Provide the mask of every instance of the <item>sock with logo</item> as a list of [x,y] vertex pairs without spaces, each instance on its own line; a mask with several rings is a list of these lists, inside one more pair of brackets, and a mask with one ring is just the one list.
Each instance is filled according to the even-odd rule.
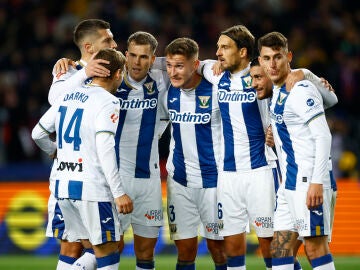
[[58,262],[56,270],[66,270],[70,269],[72,264],[77,260],[76,258],[63,255],[60,254],[58,260]]
[[335,267],[332,256],[331,254],[328,254],[312,260],[311,259],[311,264],[314,270],[335,270]]
[[228,257],[227,260],[228,269],[235,270],[244,270],[246,269],[245,262],[245,255],[241,255],[241,256]]
[[193,270],[197,269],[195,267],[195,263],[193,260],[192,262],[188,261],[177,261],[176,268],[176,270]]
[[140,260],[136,259],[136,270],[147,270],[151,269],[151,270],[155,269],[155,264],[154,260]]
[[97,268],[97,264],[93,249],[85,249],[83,254],[80,258],[75,261],[70,269],[74,270],[77,269],[96,270]]
[[96,269],[103,270],[118,270],[119,266],[120,258],[120,253],[118,252],[102,257],[98,258],[96,258],[98,268]]

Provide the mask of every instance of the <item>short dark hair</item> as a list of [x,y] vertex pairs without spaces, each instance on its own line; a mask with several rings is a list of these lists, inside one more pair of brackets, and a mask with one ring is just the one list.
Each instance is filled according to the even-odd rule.
[[99,52],[95,55],[94,59],[103,59],[109,61],[109,64],[101,63],[100,64],[107,68],[110,72],[110,74],[109,78],[112,78],[115,73],[118,69],[124,70],[124,67],[126,59],[124,55],[121,52],[111,48],[106,48],[99,50]]
[[258,43],[258,49],[260,53],[262,47],[268,47],[276,49],[284,48],[284,49],[288,50],[288,43],[287,39],[284,35],[279,32],[270,32],[259,38]]
[[243,25],[235,25],[221,32],[220,35],[225,35],[232,39],[236,44],[238,48],[238,49],[245,48],[247,49],[247,55],[249,60],[253,57],[255,45],[255,38],[247,28]]
[[250,67],[259,66],[260,66],[259,59],[258,61],[258,56],[257,56],[253,58],[250,63]]
[[130,35],[127,41],[127,47],[129,47],[130,42],[134,42],[138,45],[150,45],[151,50],[155,53],[158,43],[155,37],[151,34],[147,32],[142,31],[138,31]]
[[89,36],[90,35],[98,35],[98,30],[105,29],[110,29],[110,24],[107,22],[103,20],[97,19],[88,19],[80,22],[75,28],[73,34],[73,40],[76,45],[81,49],[81,43],[85,37]]
[[183,38],[178,38],[174,40],[166,46],[165,51],[165,56],[170,55],[177,55],[175,54],[183,55],[188,59],[190,59],[194,57],[197,58],[199,53],[199,47],[196,41],[192,39],[185,37],[181,37]]

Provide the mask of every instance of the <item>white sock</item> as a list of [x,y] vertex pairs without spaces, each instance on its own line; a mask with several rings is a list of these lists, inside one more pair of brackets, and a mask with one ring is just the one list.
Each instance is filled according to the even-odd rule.
[[56,270],[68,270],[76,260],[76,258],[65,256],[63,255],[59,255],[59,258]]
[[85,252],[79,259],[74,262],[70,269],[73,270],[79,269],[80,270],[96,270],[97,268],[97,264],[95,255],[89,252]]

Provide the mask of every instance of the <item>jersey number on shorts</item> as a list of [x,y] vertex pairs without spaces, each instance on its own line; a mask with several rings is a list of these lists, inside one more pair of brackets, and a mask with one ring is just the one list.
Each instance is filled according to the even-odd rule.
[[168,212],[170,222],[174,222],[175,220],[175,218],[174,205],[169,205],[169,214]]
[[63,138],[65,142],[70,144],[73,143],[73,147],[74,151],[79,151],[80,149],[81,140],[80,135],[80,129],[82,118],[83,113],[83,109],[76,109],[71,118],[67,126],[64,135],[63,132],[64,121],[66,114],[67,110],[67,106],[60,106],[59,109],[60,114],[60,118],[58,132],[58,146],[60,150],[62,148],[63,140]]

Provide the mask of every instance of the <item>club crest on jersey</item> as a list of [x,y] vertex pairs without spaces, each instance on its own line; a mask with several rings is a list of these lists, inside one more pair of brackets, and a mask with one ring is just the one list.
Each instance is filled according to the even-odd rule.
[[251,80],[252,82],[251,76],[248,76],[243,78],[244,86],[245,86],[244,88],[246,89],[251,88]]
[[154,88],[153,87],[154,82],[152,81],[153,82],[145,83],[144,86],[147,90],[147,94],[150,95],[154,94],[155,92]]
[[288,96],[286,94],[282,93],[280,93],[278,98],[277,103],[278,105],[282,105],[284,101],[284,99]]
[[200,103],[199,107],[202,108],[208,108],[209,106],[209,104],[210,96],[198,96]]

